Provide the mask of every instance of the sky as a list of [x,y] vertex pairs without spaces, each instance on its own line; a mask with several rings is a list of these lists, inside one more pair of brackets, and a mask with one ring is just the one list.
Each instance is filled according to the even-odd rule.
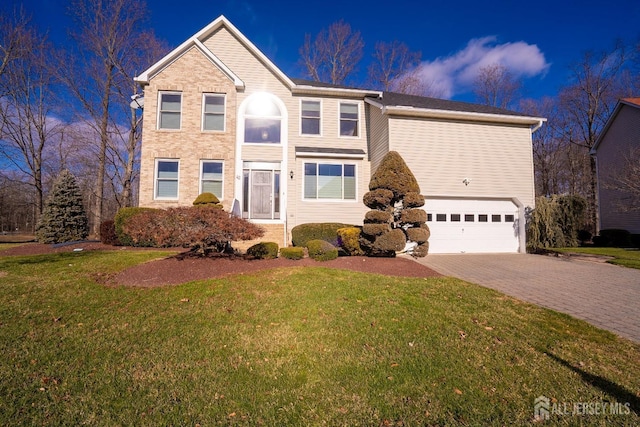
[[[502,0],[487,2],[472,0],[439,1],[425,0],[368,1],[356,0],[327,0],[315,2],[264,0],[148,0],[149,25],[158,37],[174,48],[221,15],[226,17],[290,78],[305,78],[304,70],[299,65],[299,50],[306,34],[314,36],[336,21],[343,20],[362,35],[365,45],[359,76],[363,81],[376,42],[402,41],[413,51],[421,51],[422,57],[420,72],[428,79],[434,81],[443,98],[473,101],[471,86],[480,67],[494,63],[502,64],[514,75],[523,78],[525,97],[537,99],[546,96],[555,96],[560,88],[568,82],[570,65],[580,60],[585,52],[611,49],[618,38],[628,43],[640,40],[640,0],[617,0],[611,3],[600,0],[540,0],[533,2]],[[41,28],[48,31],[53,42],[63,42],[70,21],[66,14],[68,1],[63,0],[9,0],[15,4],[22,4]]]

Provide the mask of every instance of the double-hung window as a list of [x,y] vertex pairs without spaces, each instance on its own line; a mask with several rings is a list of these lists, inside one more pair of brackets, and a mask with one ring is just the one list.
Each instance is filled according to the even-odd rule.
[[158,129],[180,129],[181,125],[181,108],[182,94],[179,92],[159,92],[159,106]]
[[350,136],[357,137],[359,129],[359,105],[356,103],[340,103],[340,136]]
[[174,159],[158,159],[156,162],[156,172],[155,195],[155,199],[178,199],[179,168],[179,161]]
[[223,194],[223,162],[219,161],[201,160],[201,178],[200,193],[208,192],[212,193],[220,200],[222,200]]
[[203,106],[202,129],[206,131],[225,131],[225,94],[203,94]]
[[354,164],[304,163],[304,199],[311,199],[356,200],[356,173]]
[[301,135],[321,135],[321,105],[320,101],[301,100]]

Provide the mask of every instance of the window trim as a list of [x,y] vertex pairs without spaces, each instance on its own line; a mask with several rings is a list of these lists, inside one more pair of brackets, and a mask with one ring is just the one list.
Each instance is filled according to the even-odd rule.
[[[215,195],[221,203],[224,199],[224,177],[225,165],[223,160],[213,159],[201,159],[200,162],[199,186],[199,194],[203,194],[203,185],[204,181],[203,176],[203,165],[206,163],[218,163],[222,165],[222,176],[220,180],[221,184],[221,196]],[[214,181],[212,180],[206,180],[207,181]]]
[[[306,161],[302,162],[302,171],[301,176],[303,177],[302,190],[302,200],[310,202],[341,202],[354,203],[358,202],[358,164],[355,162],[335,162],[324,160],[322,161]],[[340,165],[342,168],[342,172],[341,176],[342,180],[342,198],[318,198],[318,191],[317,180],[319,170],[318,166],[322,164],[327,165]],[[305,166],[308,164],[316,164],[316,198],[306,198],[306,183]],[[345,182],[344,177],[344,169],[345,165],[352,166],[354,167],[354,181],[355,185],[354,192],[354,199],[348,199],[344,198],[344,186]]]
[[[240,117],[242,121],[242,134],[238,136],[241,140],[243,145],[265,146],[282,146],[285,138],[285,129],[288,125],[285,119],[285,114],[283,111],[284,106],[277,97],[269,93],[264,93],[260,92],[251,96],[247,100]],[[280,124],[280,133],[278,142],[250,142],[246,141],[246,134],[247,130],[246,125],[247,119],[262,119],[279,120]],[[260,97],[262,97],[275,105],[279,111],[279,116],[267,115],[260,116],[258,115],[247,114],[247,111],[253,102],[260,101]]]
[[[354,139],[361,139],[361,117],[362,117],[360,103],[359,101],[339,101],[338,106],[338,127],[337,132],[339,138]],[[341,106],[344,105],[348,105],[348,104],[357,106],[357,112],[358,116],[356,120],[356,129],[357,135],[353,136],[354,135],[341,135],[341,125],[342,121],[341,112]],[[348,119],[344,119],[347,120],[352,121],[354,120]]]
[[[201,131],[206,132],[215,133],[226,132],[226,107],[227,109],[226,103],[227,99],[226,93],[204,92],[202,95],[202,101],[201,124]],[[216,113],[205,113],[206,99],[208,97],[221,97],[223,100],[223,106],[222,117],[223,129],[205,129],[205,115],[220,115]]]
[[[153,199],[162,201],[165,200],[170,200],[172,201],[179,200],[180,190],[180,159],[174,158],[155,158],[154,177],[154,186]],[[158,183],[161,179],[158,177],[159,169],[159,162],[170,162],[177,163],[178,167],[177,176],[175,179],[162,179],[168,181],[173,181],[175,180],[177,184],[176,189],[176,197],[158,197]]]
[[[300,100],[299,109],[300,113],[299,132],[299,136],[310,137],[322,137],[323,133],[322,125],[323,125],[322,115],[323,109],[323,103],[321,99],[314,99],[304,98]],[[303,120],[305,117],[303,113],[303,102],[315,102],[319,104],[319,112],[318,123],[319,133],[315,134],[309,133],[303,133]],[[315,119],[315,117],[306,117],[310,119]]]
[[[182,112],[183,100],[183,93],[180,91],[163,90],[159,90],[158,93],[157,114],[157,118],[156,129],[163,131],[180,131],[182,128],[182,120],[183,116]],[[161,127],[162,107],[162,96],[166,94],[171,95],[179,95],[180,97],[179,125],[178,129],[170,128],[165,128]]]

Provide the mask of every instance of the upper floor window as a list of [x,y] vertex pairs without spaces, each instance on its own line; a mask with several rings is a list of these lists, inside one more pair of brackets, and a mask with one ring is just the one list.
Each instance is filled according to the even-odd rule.
[[306,135],[320,135],[321,125],[320,127],[321,113],[321,105],[320,101],[315,101],[301,100],[301,134]]
[[159,92],[159,114],[158,129],[180,129],[181,123],[181,102],[182,94],[178,92]]
[[224,131],[225,127],[225,94],[203,94],[203,108],[202,129],[209,131]]
[[156,162],[156,172],[155,195],[156,199],[178,199],[179,161],[175,159],[158,159]]
[[281,142],[281,124],[282,120],[281,111],[272,98],[267,95],[260,95],[254,97],[246,108],[244,120],[245,129],[244,130],[244,139],[245,143],[268,143],[277,144]]
[[208,192],[212,193],[220,200],[222,200],[223,194],[223,161],[213,161],[203,160],[201,163],[201,180],[200,193]]
[[359,120],[359,107],[357,103],[340,103],[340,136],[358,136]]
[[331,199],[356,200],[356,185],[355,164],[350,164],[304,163],[304,199]]

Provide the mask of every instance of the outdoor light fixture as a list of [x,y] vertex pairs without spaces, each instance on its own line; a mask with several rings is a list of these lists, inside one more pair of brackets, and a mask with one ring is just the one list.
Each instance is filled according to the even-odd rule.
[[291,179],[295,178],[294,177],[294,173],[292,169],[289,174],[290,178]]
[[471,181],[472,180],[468,178],[464,178],[462,182],[466,185],[464,186],[468,186]]

